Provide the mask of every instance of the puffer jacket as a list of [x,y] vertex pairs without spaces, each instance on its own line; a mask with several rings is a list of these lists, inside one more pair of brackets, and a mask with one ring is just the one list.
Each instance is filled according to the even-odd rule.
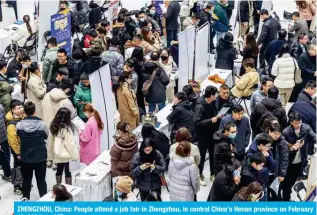
[[37,75],[33,73],[31,73],[29,77],[30,77],[27,83],[27,95],[28,95],[27,99],[28,101],[32,101],[35,104],[36,108],[36,116],[40,118],[42,118],[42,101],[46,93],[46,86],[43,80]]
[[132,159],[134,155],[138,150],[136,136],[131,133],[127,136],[119,137],[111,148],[110,152],[111,160],[111,169],[112,177],[123,176],[131,176],[130,168]]
[[52,122],[57,112],[61,107],[65,107],[69,109],[71,112],[71,116],[72,120],[76,115],[76,112],[71,102],[68,98],[67,96],[61,89],[55,88],[45,95],[43,100],[42,103],[42,109],[44,110],[42,116],[43,114],[43,120],[47,127],[49,127],[51,122]]
[[160,63],[161,67],[165,70],[166,74],[169,78],[170,82],[169,83],[166,87],[167,88],[174,88],[176,85],[176,79],[178,79],[179,73],[178,67],[174,61],[172,56],[169,56],[169,58],[167,64],[163,64],[161,59],[160,58]]
[[[299,58],[303,52],[303,50],[301,46],[298,41],[295,41],[291,46],[291,56],[294,57],[298,62],[299,60]],[[307,48],[308,47],[304,46],[305,52],[307,52]]]
[[80,80],[79,79],[77,72],[74,69],[73,63],[74,65],[73,59],[68,56],[67,57],[67,63],[62,65],[61,63],[60,65],[58,61],[57,58],[53,64],[52,70],[50,75],[49,73],[50,81],[48,82],[54,82],[56,79],[58,72],[60,68],[65,67],[67,68],[69,73],[68,77],[72,80],[72,83],[76,83],[76,80]]
[[[190,156],[192,156],[193,157],[196,164],[199,165],[201,160],[201,156],[199,151],[198,146],[192,143],[189,145],[191,145],[191,149]],[[170,146],[170,150],[169,152],[170,156],[174,154],[175,156],[176,154],[176,149],[179,144],[177,141],[176,143]]]
[[196,0],[184,0],[179,4],[181,4],[180,15],[179,13],[180,17],[188,17],[190,14],[190,10],[194,7],[194,3],[198,1]]
[[13,88],[8,82],[4,75],[0,73],[0,103],[3,107],[6,114],[10,109],[10,104],[12,99],[11,94],[12,93],[14,89]]
[[165,71],[162,67],[159,67],[156,63],[152,62],[147,62],[143,64],[141,71],[141,77],[143,81],[144,82],[150,79],[150,77],[155,68],[159,68],[158,69],[154,78],[151,86],[148,93],[145,97],[146,101],[149,103],[162,103],[166,101],[166,87],[169,83],[169,79]]
[[76,92],[73,99],[74,105],[77,109],[78,116],[83,119],[85,119],[88,117],[84,114],[83,110],[83,106],[85,105],[79,104],[79,102],[92,103],[91,90],[91,88],[89,87],[84,86],[81,82],[77,88]]
[[194,196],[199,190],[199,172],[198,167],[193,158],[194,157],[183,157],[172,154],[168,170],[168,176],[167,181],[169,189],[170,197],[170,201],[194,201]]
[[271,16],[270,15],[267,19],[263,20],[263,24],[261,33],[257,42],[258,46],[259,45],[263,44],[264,47],[268,45],[269,43],[277,38],[278,31],[281,30],[281,26],[278,20],[277,20]]
[[10,110],[6,115],[7,129],[7,133],[8,141],[10,148],[16,153],[14,154],[20,155],[20,148],[21,142],[20,144],[20,139],[17,134],[17,130],[16,127],[17,123],[23,119],[25,117],[19,117],[13,116],[13,114]]
[[145,191],[150,191],[158,189],[162,186],[161,185],[160,175],[163,174],[166,168],[166,164],[164,158],[161,153],[157,150],[156,149],[157,157],[155,160],[155,163],[156,167],[152,172],[150,167],[142,171],[140,168],[141,165],[145,163],[140,160],[140,152],[137,152],[133,157],[131,165],[131,172],[132,176],[136,181],[136,187],[140,189],[138,190]]
[[297,5],[297,9],[300,14],[300,17],[305,19],[306,20],[312,20],[314,15],[316,14],[316,2],[313,0],[305,0],[306,4],[307,5],[305,9],[300,9]]
[[215,174],[216,176],[223,168],[224,160],[223,162],[222,156],[225,154],[232,153],[231,146],[232,148],[232,144],[230,139],[224,135],[224,130],[222,129],[215,133],[213,137],[215,144],[214,152]]
[[0,103],[0,143],[2,143],[6,141],[7,141],[7,134],[5,120],[5,112],[3,107]]
[[124,59],[122,55],[113,47],[110,47],[108,51],[105,52],[101,55],[102,61],[109,64],[111,71],[111,76],[119,76],[123,73]]
[[53,66],[53,64],[55,61],[57,57],[57,55],[58,47],[55,47],[51,48],[47,51],[44,59],[43,62],[42,76],[45,83],[49,82],[50,78],[52,78],[48,75],[51,74]]
[[287,172],[289,155],[288,143],[283,136],[279,136],[281,137],[272,144],[272,149],[271,149],[273,157],[276,163],[276,167],[274,173],[275,173],[275,177],[285,177]]
[[295,75],[295,69],[298,69],[298,65],[295,59],[288,54],[284,54],[282,57],[278,58],[275,60],[272,68],[271,75],[276,77],[274,81],[274,85],[278,88],[293,88],[295,85],[294,77]]
[[251,96],[254,91],[255,91],[254,86],[260,81],[259,74],[255,69],[253,71],[249,72],[248,72],[241,77],[236,79],[235,85],[232,89],[231,92],[234,96],[238,98]]
[[213,14],[212,15],[215,20],[219,20],[220,22],[226,26],[229,26],[229,22],[226,12],[226,6],[225,6],[219,2],[215,2],[215,6],[213,12]]
[[19,61],[18,62],[16,58],[13,58],[11,62],[8,64],[6,76],[8,77],[6,78],[16,78],[21,70],[22,70],[22,65]]
[[220,38],[216,48],[218,55],[216,62],[215,68],[230,70],[232,70],[234,65],[234,61],[237,57],[237,53],[235,48],[233,47],[233,43],[229,41],[227,41],[222,38]]
[[[68,160],[77,160],[79,157],[79,151],[74,141],[74,135],[71,128],[64,128],[60,130],[56,136],[50,135],[49,138],[49,142],[53,143],[52,144],[52,147],[48,147],[48,157],[54,157],[53,161],[55,162],[53,163],[66,163],[70,161]],[[55,142],[54,142],[56,138],[60,138],[62,139],[61,144],[63,145],[62,150],[64,150],[62,153],[68,154],[68,158],[61,158],[56,155],[54,151],[55,145],[54,147]]]

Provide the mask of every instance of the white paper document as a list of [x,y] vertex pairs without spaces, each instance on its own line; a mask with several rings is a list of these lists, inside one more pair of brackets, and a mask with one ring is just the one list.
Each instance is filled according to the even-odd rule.
[[80,117],[76,116],[71,122],[75,125],[77,129],[79,129],[84,130],[85,128],[85,123],[84,122]]
[[274,181],[271,183],[270,187],[276,194],[277,195],[278,195],[279,187],[280,183],[278,179],[278,177],[276,177]]

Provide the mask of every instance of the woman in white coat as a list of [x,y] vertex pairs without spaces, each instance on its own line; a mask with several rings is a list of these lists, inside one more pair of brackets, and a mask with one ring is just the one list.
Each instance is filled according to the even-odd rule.
[[29,68],[30,73],[29,78],[27,82],[27,100],[32,102],[35,104],[36,108],[36,116],[40,118],[42,118],[42,101],[46,93],[46,86],[44,82],[41,78],[41,74],[38,63],[36,62],[32,62]]
[[64,171],[65,175],[65,180],[66,184],[72,184],[72,176],[69,167],[69,160],[78,160],[79,156],[79,151],[74,141],[74,135],[72,131],[71,124],[71,111],[65,107],[61,107],[58,111],[53,120],[50,126],[50,132],[51,134],[49,138],[53,145],[53,147],[48,147],[48,154],[51,154],[51,157],[54,157],[54,161],[57,165],[56,176],[56,183],[59,184],[62,182],[62,176]]
[[191,150],[191,143],[184,141],[180,142],[176,148],[176,154],[170,155],[170,161],[169,165],[167,182],[169,187],[170,199],[172,201],[195,201],[195,195],[199,189],[199,172],[198,167],[194,160],[193,156],[190,156]]
[[19,47],[23,47],[25,44],[27,40],[32,34],[36,32],[36,27],[31,22],[30,17],[29,15],[25,15],[24,14],[23,19],[24,24],[12,35],[11,40],[16,43]]
[[298,65],[296,61],[297,60],[292,57],[291,57],[289,52],[290,48],[288,44],[284,44],[281,48],[278,57],[274,62],[271,73],[272,77],[275,77],[274,81],[274,85],[278,88],[280,96],[281,96],[282,104],[285,106],[289,100],[295,85],[295,69],[299,69]]
[[161,57],[160,61],[161,67],[165,70],[166,74],[169,78],[170,82],[169,83],[166,87],[166,92],[168,103],[172,103],[173,102],[174,94],[174,88],[176,85],[176,81],[174,80],[178,79],[178,77],[179,71],[177,66],[173,59],[173,58],[170,54],[170,53],[169,49],[165,48],[161,51]]

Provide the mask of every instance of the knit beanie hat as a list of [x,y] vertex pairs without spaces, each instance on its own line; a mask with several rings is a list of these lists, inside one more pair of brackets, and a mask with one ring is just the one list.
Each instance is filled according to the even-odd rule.
[[115,186],[117,190],[123,193],[126,193],[127,194],[131,192],[132,188],[133,180],[128,176],[121,176],[116,183],[116,186]]
[[80,80],[89,80],[89,78],[88,74],[84,72],[84,74],[83,72],[80,76]]

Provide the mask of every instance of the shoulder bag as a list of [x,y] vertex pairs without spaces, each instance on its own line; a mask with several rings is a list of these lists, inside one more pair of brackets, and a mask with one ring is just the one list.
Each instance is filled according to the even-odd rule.
[[295,68],[294,71],[294,80],[295,84],[299,84],[302,83],[301,72],[301,70],[297,69],[296,64],[294,58],[291,59],[293,59],[294,67]]
[[158,69],[157,67],[152,73],[149,80],[146,80],[143,84],[143,86],[142,91],[145,96],[148,94],[150,89],[152,85],[152,83],[154,79]]
[[54,137],[54,153],[58,158],[65,159],[69,159],[70,157],[70,156],[63,142],[63,138],[59,137],[55,136],[57,137]]

